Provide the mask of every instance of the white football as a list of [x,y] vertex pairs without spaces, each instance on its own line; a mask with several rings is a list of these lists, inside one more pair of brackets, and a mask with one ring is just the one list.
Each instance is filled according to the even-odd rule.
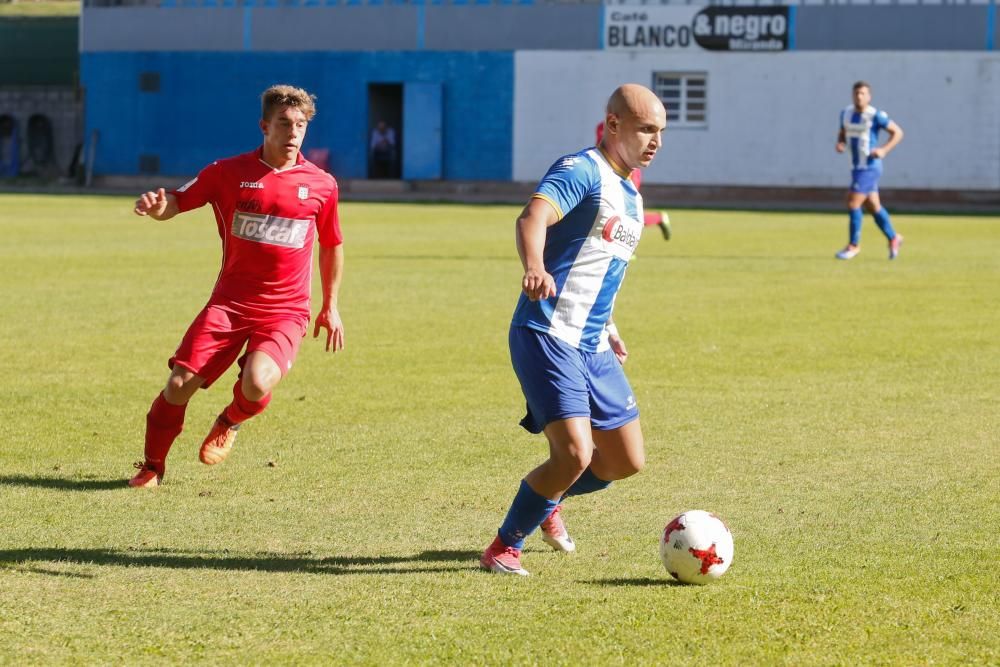
[[666,525],[660,540],[660,555],[667,572],[681,582],[691,584],[707,584],[721,577],[731,565],[734,554],[734,546],[732,534],[724,522],[713,513],[700,510],[691,510],[678,515]]

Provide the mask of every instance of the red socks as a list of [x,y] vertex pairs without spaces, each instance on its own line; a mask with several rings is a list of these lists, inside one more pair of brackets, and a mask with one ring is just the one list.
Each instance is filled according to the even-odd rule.
[[268,393],[258,401],[251,401],[244,396],[241,386],[241,380],[238,379],[233,388],[233,402],[223,411],[222,416],[224,420],[228,421],[230,425],[234,426],[241,423],[262,412],[267,406],[271,400],[272,394]]
[[161,392],[154,401],[146,417],[147,424],[145,438],[145,447],[144,451],[146,463],[162,476],[165,469],[165,459],[174,441],[182,431],[186,405],[175,405],[168,403]]
[[[146,417],[146,427],[144,452],[146,463],[162,476],[165,471],[165,460],[172,445],[182,430],[187,405],[174,405],[168,402],[161,391],[154,401]],[[241,383],[238,379],[233,388],[234,399],[220,416],[234,426],[262,412],[271,401],[271,393],[267,394],[259,401],[251,401],[244,396],[241,387]]]

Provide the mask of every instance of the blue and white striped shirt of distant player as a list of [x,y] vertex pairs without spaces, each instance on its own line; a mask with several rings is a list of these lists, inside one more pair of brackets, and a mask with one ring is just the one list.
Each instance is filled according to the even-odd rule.
[[891,122],[886,112],[869,105],[863,111],[858,112],[853,105],[849,105],[841,113],[840,123],[845,135],[848,156],[851,160],[852,169],[867,169],[881,159],[869,157],[871,150],[878,146],[878,137],[879,131],[887,128]]
[[581,350],[592,353],[610,349],[606,327],[629,261],[638,243],[643,227],[642,199],[625,170],[617,171],[598,148],[591,148],[559,159],[543,178],[533,196],[545,200],[556,210],[559,221],[547,229],[543,258],[545,269],[555,279],[556,297],[533,302],[522,294],[515,310],[512,323],[547,333]]

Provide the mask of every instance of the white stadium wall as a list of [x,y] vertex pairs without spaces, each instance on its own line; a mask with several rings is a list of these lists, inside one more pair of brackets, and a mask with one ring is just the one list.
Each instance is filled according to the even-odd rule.
[[608,93],[622,82],[651,83],[653,71],[704,72],[708,80],[708,129],[671,129],[664,134],[664,150],[644,175],[644,182],[677,185],[789,187],[846,187],[849,161],[834,151],[839,111],[850,103],[852,82],[863,78],[872,84],[874,105],[885,110],[905,130],[905,141],[887,158],[883,186],[898,188],[977,190],[1000,190],[1000,54],[985,52],[792,52],[771,53],[683,52],[661,53],[590,51],[557,52],[521,51],[515,54],[513,178],[518,181],[537,181],[556,157],[592,144]]

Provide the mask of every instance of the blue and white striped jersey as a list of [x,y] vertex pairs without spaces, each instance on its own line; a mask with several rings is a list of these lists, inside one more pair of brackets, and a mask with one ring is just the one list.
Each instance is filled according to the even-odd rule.
[[555,208],[560,220],[547,229],[543,259],[546,271],[555,279],[556,296],[533,303],[522,293],[511,322],[517,326],[525,326],[554,336],[583,351],[598,352],[609,348],[605,326],[611,315],[615,299],[630,259],[639,241],[643,227],[642,197],[628,176],[616,171],[598,148],[591,148],[559,159],[549,170],[532,196],[545,200]]
[[862,112],[858,112],[853,105],[849,105],[840,114],[840,124],[844,131],[847,144],[847,153],[851,161],[852,169],[865,169],[881,159],[869,157],[871,150],[878,146],[878,137],[879,131],[887,128],[891,121],[886,112],[869,105]]

